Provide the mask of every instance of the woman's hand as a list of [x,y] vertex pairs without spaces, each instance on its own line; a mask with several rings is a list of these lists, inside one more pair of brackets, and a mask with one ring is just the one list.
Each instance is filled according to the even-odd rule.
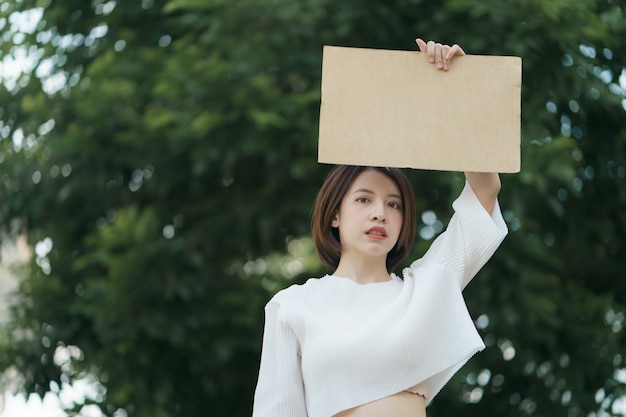
[[451,60],[456,56],[464,56],[465,53],[461,47],[457,44],[451,46],[431,41],[426,42],[417,37],[416,42],[421,52],[426,52],[430,62],[436,64],[437,68],[446,71],[449,69]]

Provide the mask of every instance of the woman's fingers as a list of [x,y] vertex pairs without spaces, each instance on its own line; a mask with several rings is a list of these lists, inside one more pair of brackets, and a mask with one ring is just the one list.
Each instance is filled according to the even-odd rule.
[[455,56],[462,56],[466,54],[459,45],[455,44],[451,46],[431,41],[426,42],[417,37],[416,42],[421,52],[426,52],[429,62],[434,63],[438,69],[447,70],[449,69],[451,61]]
[[444,70],[448,70],[450,65],[450,61],[449,52],[451,48],[451,47],[447,45],[443,45],[442,48],[442,62],[443,60],[442,66],[438,67],[444,69]]
[[436,43],[432,40],[427,42],[427,53],[429,61],[429,62],[433,63],[436,62]]
[[441,43],[436,43],[435,46],[435,62],[438,69],[444,69],[444,45],[440,44]]
[[465,52],[463,50],[458,44],[454,44],[448,51],[446,55],[447,55],[448,59],[451,59],[455,56],[464,56]]
[[427,46],[426,42],[421,39],[422,38],[418,38],[415,40],[421,52],[427,52]]

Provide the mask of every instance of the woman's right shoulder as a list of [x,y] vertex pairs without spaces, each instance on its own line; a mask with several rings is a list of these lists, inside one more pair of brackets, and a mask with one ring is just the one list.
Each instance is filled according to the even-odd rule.
[[267,304],[276,303],[281,305],[290,304],[301,304],[311,300],[326,287],[324,278],[309,278],[304,283],[298,284],[293,284],[279,291],[269,300]]

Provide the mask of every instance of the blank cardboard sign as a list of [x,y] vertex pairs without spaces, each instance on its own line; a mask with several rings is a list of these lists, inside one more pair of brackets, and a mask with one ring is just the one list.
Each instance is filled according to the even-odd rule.
[[398,51],[325,46],[323,55],[318,157],[320,163],[417,168],[437,170],[511,173],[520,171],[521,59],[517,57],[467,55],[454,58],[449,71],[438,70],[434,64],[429,63],[425,53],[414,51]]

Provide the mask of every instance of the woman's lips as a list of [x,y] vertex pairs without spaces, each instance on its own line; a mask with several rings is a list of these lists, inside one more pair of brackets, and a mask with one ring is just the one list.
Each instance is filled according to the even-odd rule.
[[383,239],[387,237],[387,234],[385,228],[376,226],[371,228],[365,233],[369,236],[373,238],[379,239]]

